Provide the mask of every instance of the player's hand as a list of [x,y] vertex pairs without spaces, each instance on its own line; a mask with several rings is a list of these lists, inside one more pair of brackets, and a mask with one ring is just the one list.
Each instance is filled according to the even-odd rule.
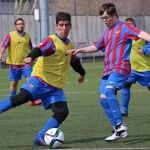
[[79,51],[78,49],[70,49],[72,50],[68,50],[67,53],[67,54],[72,55],[74,55],[80,52]]
[[140,48],[139,47],[138,52],[140,55],[144,55],[143,50]]
[[24,59],[24,63],[27,64],[31,64],[32,62],[33,61],[31,57],[27,57]]
[[83,83],[85,79],[85,76],[81,75],[80,74],[78,81],[79,83]]
[[2,61],[2,55],[0,53],[0,61]]

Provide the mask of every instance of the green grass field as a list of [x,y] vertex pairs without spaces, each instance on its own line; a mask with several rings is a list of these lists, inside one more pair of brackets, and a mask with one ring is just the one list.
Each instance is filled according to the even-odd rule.
[[[100,81],[103,63],[83,63],[87,73],[86,79],[84,84],[78,84],[77,80],[79,76],[71,70],[69,79],[64,89],[67,97],[70,114],[63,124],[61,126],[62,131],[64,132],[65,138],[65,142],[62,146],[62,149],[77,149],[81,148],[85,149],[100,148],[115,148],[113,149],[120,148],[118,149],[125,148],[123,149],[131,148],[135,149],[136,148],[150,148],[150,94],[146,88],[142,87],[138,84],[132,86],[131,100],[129,112],[129,117],[124,119],[129,129],[129,136],[125,139],[116,142],[110,143],[105,142],[104,140],[106,136],[109,136],[112,129],[108,121],[104,115],[103,111],[98,101],[99,97],[97,93],[98,88]],[[0,150],[19,150],[42,149],[47,149],[44,147],[37,147],[33,146],[33,139],[35,134],[41,129],[43,125],[52,114],[50,110],[45,111],[42,106],[30,107],[28,103],[0,115]],[[0,71],[0,99],[8,97],[9,93],[8,69],[4,69]],[[21,85],[24,81],[23,79],[19,85]]]

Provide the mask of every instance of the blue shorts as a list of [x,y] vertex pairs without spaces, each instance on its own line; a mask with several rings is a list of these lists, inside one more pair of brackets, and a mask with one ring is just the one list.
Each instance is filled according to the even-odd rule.
[[14,81],[21,80],[22,74],[24,77],[25,78],[29,78],[31,75],[32,70],[32,66],[30,65],[9,65],[9,80],[13,81],[12,80]]
[[104,94],[105,96],[105,87],[107,86],[111,86],[117,89],[122,89],[124,86],[124,84],[127,79],[128,78],[120,73],[115,72],[111,73],[111,74],[106,76],[102,78],[101,83],[101,85],[99,87],[99,94]]
[[143,86],[150,87],[150,73],[149,76],[148,75],[144,76],[143,77],[143,73],[140,74],[140,72],[135,73],[137,72],[132,70],[130,75],[127,80],[127,82],[134,83],[136,83],[136,80],[138,82]]
[[39,77],[31,76],[29,80],[30,81],[28,81],[21,87],[23,88],[30,92],[32,95],[32,100],[33,102],[38,99],[41,99],[43,105],[45,109],[48,109],[49,108],[51,104],[62,101],[66,101],[66,98],[64,93],[63,90],[52,86],[48,84],[40,78]]

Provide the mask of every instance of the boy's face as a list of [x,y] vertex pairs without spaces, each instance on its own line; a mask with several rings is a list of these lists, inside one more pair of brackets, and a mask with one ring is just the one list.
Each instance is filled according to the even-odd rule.
[[19,20],[16,22],[16,23],[15,27],[18,32],[23,32],[25,27],[25,23],[23,21]]
[[107,14],[106,10],[101,17],[102,21],[103,20],[107,27],[111,27],[114,23],[114,17],[108,14]]
[[71,27],[71,23],[67,20],[62,20],[61,22],[60,20],[56,26],[56,31],[58,36],[63,39],[66,39],[70,31]]
[[134,22],[131,20],[127,20],[126,23],[129,23],[133,25],[134,26],[136,26]]

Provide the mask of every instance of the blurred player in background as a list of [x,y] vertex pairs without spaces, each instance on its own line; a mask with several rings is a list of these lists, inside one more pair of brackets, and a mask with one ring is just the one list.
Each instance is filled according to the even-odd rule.
[[[115,132],[110,136],[105,139],[107,141],[113,141],[124,138],[128,135],[127,128],[122,118],[119,104],[116,95],[116,91],[123,88],[124,84],[128,77],[130,73],[130,68],[131,70],[129,58],[131,49],[132,41],[132,39],[136,40],[140,38],[150,41],[150,36],[147,32],[141,31],[137,29],[133,26],[131,24],[120,21],[114,4],[110,3],[106,3],[101,6],[99,11],[101,18],[104,22],[108,28],[106,30],[99,40],[95,44],[91,46],[78,49],[71,50],[67,53],[69,54],[73,54],[74,55],[78,53],[82,53],[95,52],[99,50],[105,51],[104,52],[105,56],[104,61],[105,64],[100,87],[99,91],[100,95],[100,102],[103,108],[105,113],[115,130]],[[142,49],[140,52],[143,53]]]
[[[138,82],[143,86],[147,87],[150,92],[150,57],[149,52],[150,54],[150,48],[148,49],[147,45],[145,40],[140,39],[136,41],[134,39],[132,42],[132,47],[130,56],[131,70],[132,68],[131,73],[127,81],[125,82],[124,87],[121,91],[122,110],[121,112],[122,116],[128,116],[128,107],[130,99],[130,88],[132,84]],[[125,22],[130,23],[134,26],[136,27],[135,20],[132,18],[126,18]],[[144,54],[146,55],[142,55],[138,53],[138,49],[143,49],[143,51],[148,51]]]
[[[32,44],[30,35],[28,33],[24,32],[25,24],[24,20],[22,18],[18,18],[15,22],[15,31],[10,32],[5,38],[0,48],[0,59],[2,59],[3,55],[7,48],[8,48],[7,58],[6,59],[6,63],[9,64],[9,78],[11,82],[10,83],[10,96],[15,96],[17,92],[18,81],[21,80],[22,74],[26,80],[27,81],[31,75],[32,70],[32,66],[28,64],[29,65],[25,65],[23,61],[26,56],[30,53],[33,48],[32,49]],[[38,105],[42,103],[40,102],[42,101],[38,100],[33,103],[30,104],[33,105]]]
[[80,83],[84,82],[85,75],[85,71],[82,66],[79,60],[76,56],[67,55],[67,51],[74,48],[74,44],[68,37],[71,27],[71,15],[65,12],[59,12],[56,16],[56,33],[49,36],[37,47],[25,58],[24,62],[27,64],[31,64],[34,60],[34,59],[38,58],[33,68],[33,71],[30,79],[23,85],[21,90],[19,94],[5,99],[0,102],[0,111],[1,113],[31,100],[33,101],[40,98],[45,109],[52,109],[54,114],[47,122],[41,131],[35,136],[34,143],[36,145],[45,145],[44,138],[45,133],[48,129],[53,128],[58,128],[60,125],[66,118],[68,114],[68,108],[65,95],[63,89],[62,89],[67,79],[70,65],[72,66],[74,70],[80,74],[78,81]]

